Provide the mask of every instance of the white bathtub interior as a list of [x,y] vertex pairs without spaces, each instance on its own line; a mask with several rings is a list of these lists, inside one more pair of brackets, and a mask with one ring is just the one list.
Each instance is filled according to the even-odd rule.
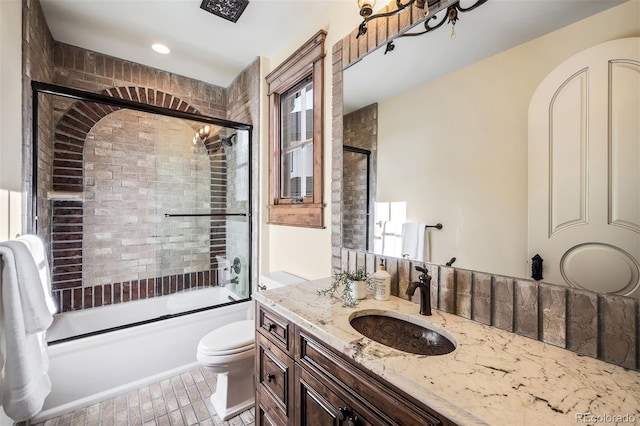
[[[49,350],[50,367],[48,372],[52,382],[52,391],[46,400],[42,412],[33,420],[40,421],[96,402],[189,369],[196,365],[196,351],[199,340],[210,331],[227,323],[252,318],[253,302],[247,301],[131,327],[50,345]],[[120,317],[129,321],[137,314],[125,311],[126,305],[134,305],[135,309],[150,310],[159,309],[151,298],[134,304],[128,303],[84,312],[81,320],[75,319],[69,322],[73,328],[94,321],[100,322]],[[89,320],[90,311],[95,311],[96,317]],[[66,324],[63,320],[57,324],[60,329]],[[197,294],[203,296],[201,292],[191,292],[188,297]],[[107,310],[114,307],[121,308],[116,312]],[[145,302],[151,306],[142,307]]]

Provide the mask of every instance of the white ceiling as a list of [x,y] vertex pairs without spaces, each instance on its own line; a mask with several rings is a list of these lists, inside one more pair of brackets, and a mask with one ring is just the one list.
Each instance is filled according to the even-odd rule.
[[[290,37],[308,29],[313,18],[324,11],[333,2],[346,2],[357,16],[357,0],[251,0],[238,22],[233,23],[199,8],[202,0],[41,0],[45,16],[54,40],[190,77],[217,85],[227,87],[240,72],[258,56],[271,56],[287,45]],[[160,42],[172,49],[170,55],[160,55],[151,50],[150,45]]]
[[[359,21],[356,0],[251,0],[238,22],[233,23],[200,9],[201,0],[41,0],[47,22],[55,40],[225,87],[258,56],[270,57],[289,45],[291,36],[307,32],[315,17],[326,13],[340,1],[340,6],[332,9],[354,15],[354,29]],[[345,111],[350,111],[401,92],[414,85],[434,78],[621,3],[626,0],[490,0],[476,10],[461,14],[456,27],[458,36],[452,41],[448,24],[429,34],[397,39],[395,51],[386,55],[379,49],[345,72]],[[172,50],[170,55],[160,55],[151,50],[150,45],[159,42],[168,45]],[[461,0],[461,5],[468,6],[475,0]],[[386,0],[378,0],[379,6]]]

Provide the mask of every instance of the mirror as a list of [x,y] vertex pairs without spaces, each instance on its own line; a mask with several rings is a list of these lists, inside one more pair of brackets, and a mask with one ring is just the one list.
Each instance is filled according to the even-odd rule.
[[[525,278],[531,277],[531,262],[527,247],[528,235],[528,109],[531,98],[541,81],[558,65],[579,51],[608,40],[638,35],[637,6],[630,2],[556,2],[492,0],[473,11],[461,15],[456,27],[456,38],[452,40],[450,23],[426,35],[394,39],[395,49],[385,55],[383,46],[344,70],[344,145],[368,137],[370,146],[356,146],[371,151],[369,188],[370,206],[368,211],[350,211],[348,205],[350,194],[344,185],[343,246],[350,248],[374,250],[376,227],[384,226],[385,217],[380,212],[401,211],[405,205],[405,221],[430,225],[442,224],[442,229],[427,228],[427,261],[443,265],[455,258],[455,267]],[[349,234],[356,220],[365,220],[369,247],[362,247],[362,239]],[[344,155],[344,181],[352,171]],[[600,28],[603,33],[593,34],[593,28]]]

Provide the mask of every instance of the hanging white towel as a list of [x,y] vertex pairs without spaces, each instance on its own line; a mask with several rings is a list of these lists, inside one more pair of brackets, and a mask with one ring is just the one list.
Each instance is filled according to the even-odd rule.
[[430,249],[426,224],[421,222],[409,222],[402,225],[402,248],[401,252],[402,256],[411,259],[425,262],[429,262],[430,256]]
[[38,269],[39,274],[47,306],[50,313],[55,314],[57,310],[56,305],[52,296],[52,290],[50,270],[48,259],[44,243],[39,236],[31,234],[26,234],[17,238],[17,240],[25,243],[29,249]]
[[401,257],[402,231],[402,224],[397,222],[390,221],[386,221],[383,223],[382,242],[382,255],[393,257]]
[[46,302],[37,266],[25,242],[15,241],[0,242],[0,256],[2,260],[2,299],[0,329],[2,339],[0,343],[0,365],[3,373],[0,377],[0,400],[6,414],[15,421],[23,421],[31,418],[41,410],[45,397],[51,392],[51,383],[47,374],[48,362],[44,332],[51,324],[53,319]]

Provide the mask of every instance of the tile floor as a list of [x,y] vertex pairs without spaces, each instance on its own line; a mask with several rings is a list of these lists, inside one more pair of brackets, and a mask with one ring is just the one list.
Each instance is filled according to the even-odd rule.
[[32,424],[32,426],[93,426],[180,425],[210,425],[251,426],[255,424],[254,407],[224,422],[217,415],[209,399],[216,386],[215,375],[201,366],[194,369],[181,374],[118,396],[40,423]]

